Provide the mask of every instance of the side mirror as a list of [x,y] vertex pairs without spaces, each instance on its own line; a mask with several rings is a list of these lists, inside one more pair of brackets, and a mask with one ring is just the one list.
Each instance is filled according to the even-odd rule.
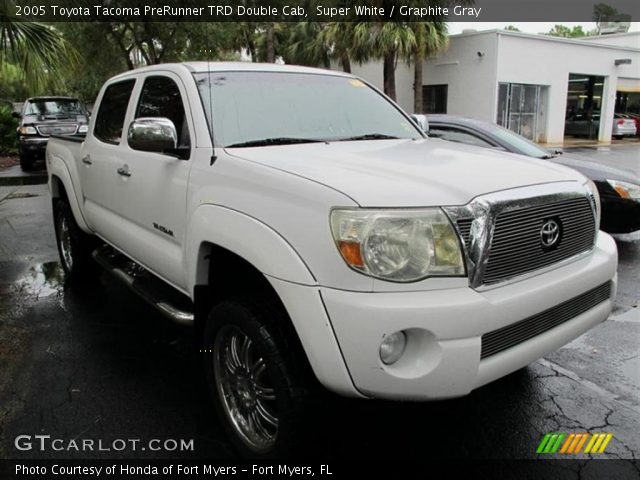
[[426,115],[422,114],[412,114],[411,117],[415,123],[425,134],[429,134],[429,126],[428,121]]
[[12,114],[11,114],[13,118],[20,119],[21,117],[21,116],[20,112],[14,111],[13,110]]
[[129,127],[127,135],[128,144],[132,149],[150,152],[155,152],[162,153],[168,150],[176,150],[178,139],[177,131],[172,121],[167,118],[161,117],[143,117],[134,120]]

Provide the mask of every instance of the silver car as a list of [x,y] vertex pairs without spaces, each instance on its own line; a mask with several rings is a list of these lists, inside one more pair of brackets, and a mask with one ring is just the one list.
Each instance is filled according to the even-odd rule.
[[634,119],[626,115],[622,114],[615,114],[614,119],[612,131],[612,137],[619,139],[623,138],[625,136],[634,136],[637,134],[637,130],[636,123]]

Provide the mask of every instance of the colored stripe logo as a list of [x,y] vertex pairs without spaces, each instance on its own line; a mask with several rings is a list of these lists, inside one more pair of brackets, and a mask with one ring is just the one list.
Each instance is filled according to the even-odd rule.
[[590,454],[603,454],[609,443],[614,436],[610,433],[597,433],[593,434],[585,433],[572,433],[552,432],[545,435],[538,446],[536,454],[577,454],[581,453]]

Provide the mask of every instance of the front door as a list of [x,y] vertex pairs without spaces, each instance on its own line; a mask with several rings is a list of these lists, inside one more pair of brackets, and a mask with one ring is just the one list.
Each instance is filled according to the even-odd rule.
[[[154,266],[151,270],[178,288],[183,289],[185,285],[182,251],[186,224],[186,202],[191,162],[168,154],[133,150],[126,141],[116,168],[118,179],[113,194],[117,197],[116,210],[126,229],[120,240],[123,249],[143,266]],[[191,157],[193,149],[191,117],[185,89],[178,77],[168,73],[155,73],[137,78],[139,86],[134,94],[137,99],[128,116],[128,123],[142,117],[165,117],[173,122],[177,130],[180,147],[186,148]]]

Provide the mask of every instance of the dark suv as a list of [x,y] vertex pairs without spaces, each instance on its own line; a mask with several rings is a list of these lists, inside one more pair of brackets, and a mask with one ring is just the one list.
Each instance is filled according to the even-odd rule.
[[84,106],[77,98],[67,97],[36,97],[27,99],[25,103],[21,114],[15,113],[21,120],[18,132],[20,143],[20,161],[23,171],[31,170],[36,159],[44,156],[48,139],[51,135],[66,135],[85,134],[87,130],[88,114]]

